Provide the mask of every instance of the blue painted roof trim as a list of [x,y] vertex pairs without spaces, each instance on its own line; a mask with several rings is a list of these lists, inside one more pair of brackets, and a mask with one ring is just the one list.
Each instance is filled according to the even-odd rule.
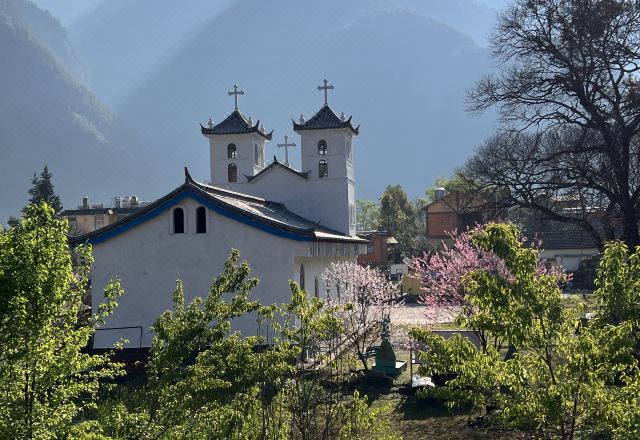
[[102,234],[87,239],[87,242],[93,245],[102,243],[116,236],[133,228],[138,225],[154,218],[169,209],[173,207],[186,198],[191,198],[221,215],[247,225],[261,230],[270,234],[297,241],[313,241],[315,237],[282,230],[276,227],[265,224],[232,211],[216,204],[199,194],[187,189],[166,201],[161,204],[152,210],[136,217]]

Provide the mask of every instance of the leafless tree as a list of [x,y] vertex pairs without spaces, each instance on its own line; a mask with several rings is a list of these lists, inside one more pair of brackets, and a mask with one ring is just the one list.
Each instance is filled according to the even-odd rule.
[[638,225],[640,190],[639,136],[640,130],[640,85],[638,81],[640,66],[640,2],[636,0],[515,0],[499,17],[491,38],[491,50],[501,72],[481,79],[468,94],[469,111],[478,112],[496,106],[506,129],[487,141],[465,167],[465,174],[480,185],[497,187],[506,194],[505,201],[514,205],[537,209],[557,220],[578,224],[595,237],[599,243],[609,238],[622,238],[632,249],[640,244]]

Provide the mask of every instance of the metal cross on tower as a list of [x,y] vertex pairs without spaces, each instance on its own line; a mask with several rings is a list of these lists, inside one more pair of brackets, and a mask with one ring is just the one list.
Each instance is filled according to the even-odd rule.
[[286,134],[284,137],[284,143],[280,143],[276,145],[281,148],[285,148],[285,165],[289,167],[288,154],[288,148],[290,147],[294,147],[297,145],[293,142],[289,143],[288,141],[288,137]]
[[324,91],[324,105],[327,106],[328,104],[328,90],[333,90],[334,86],[333,85],[329,85],[327,79],[323,80],[324,85],[322,86],[317,86],[318,90]]
[[233,91],[229,91],[228,94],[230,96],[234,96],[235,104],[235,110],[238,110],[238,95],[243,95],[246,93],[242,90],[239,90],[239,88],[237,84],[235,84],[233,88],[234,89]]

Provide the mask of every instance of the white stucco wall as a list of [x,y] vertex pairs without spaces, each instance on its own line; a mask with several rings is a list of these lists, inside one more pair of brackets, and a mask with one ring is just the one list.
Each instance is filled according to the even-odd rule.
[[[262,159],[265,160],[264,155],[266,140],[265,138],[255,133],[250,134],[228,135],[204,135],[209,139],[210,149],[210,157],[211,183],[215,185],[241,192],[245,192],[244,188],[248,185],[245,176],[252,176],[256,174],[264,168],[264,162],[260,165],[255,164],[254,144],[256,144],[262,149],[263,155]],[[238,172],[238,179],[237,183],[228,183],[228,165],[235,162]],[[237,158],[227,158],[227,146],[232,143],[236,145]]]
[[596,248],[585,248],[583,249],[543,249],[540,254],[540,258],[547,260],[563,267],[568,272],[573,272],[577,270],[582,259],[595,255],[600,251]]
[[[118,276],[126,293],[119,301],[119,306],[103,327],[96,332],[94,347],[109,347],[123,336],[129,339],[128,347],[150,346],[152,337],[149,328],[159,315],[172,307],[172,295],[177,279],[183,280],[187,304],[196,296],[205,296],[212,281],[222,270],[231,248],[239,249],[242,259],[248,261],[252,269],[252,275],[260,279],[260,283],[253,293],[264,304],[289,302],[288,279],[299,281],[299,267],[301,262],[305,265],[306,286],[313,295],[313,279],[322,273],[331,261],[350,259],[355,261],[355,257],[310,257],[310,242],[297,241],[277,236],[220,215],[208,209],[208,226],[206,234],[195,234],[195,211],[199,204],[188,197],[179,204],[186,212],[186,234],[171,234],[171,209],[97,245],[93,249],[95,260],[92,272],[92,303],[94,312],[104,298],[102,292],[109,280]],[[253,335],[256,331],[255,316],[234,323],[234,328],[246,335]],[[120,327],[136,327],[133,329],[107,330]],[[142,338],[140,338],[138,325],[142,327]]]

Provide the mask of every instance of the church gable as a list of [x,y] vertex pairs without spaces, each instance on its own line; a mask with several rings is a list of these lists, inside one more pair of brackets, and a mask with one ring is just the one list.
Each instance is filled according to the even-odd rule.
[[315,223],[287,210],[284,205],[260,198],[201,184],[193,181],[185,167],[185,183],[170,193],[131,215],[105,227],[79,237],[72,238],[75,243],[86,242],[98,244],[138,226],[164,213],[171,212],[169,230],[173,233],[184,233],[186,226],[179,227],[181,222],[187,222],[190,215],[197,220],[198,213],[180,212],[181,204],[188,198],[220,215],[271,234],[296,241],[345,241],[352,242],[353,238],[320,227]]
[[279,175],[288,175],[297,177],[302,179],[307,180],[308,178],[309,171],[304,172],[298,171],[279,162],[274,155],[274,161],[268,166],[263,170],[254,176],[247,176],[248,182],[253,182],[262,177],[266,177],[267,173],[271,177]]

